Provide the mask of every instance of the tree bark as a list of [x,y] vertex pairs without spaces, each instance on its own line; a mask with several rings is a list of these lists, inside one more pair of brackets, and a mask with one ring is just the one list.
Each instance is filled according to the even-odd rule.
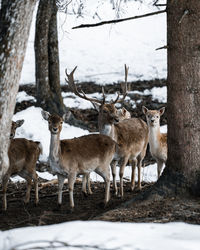
[[40,0],[37,15],[36,25],[35,44],[36,81],[37,97],[37,101],[39,106],[51,113],[56,113],[62,115],[66,111],[61,94],[60,84],[59,61],[58,43],[57,24],[57,13],[56,0]]
[[193,194],[200,195],[200,117],[200,35],[200,1],[196,0],[186,1],[188,0],[176,1],[172,1],[168,0],[167,7],[167,32],[168,48],[168,77],[167,81],[168,99],[168,157],[167,166],[168,172],[175,173],[175,176],[182,175],[182,179]]
[[15,105],[17,92],[18,92],[18,85],[20,77],[27,43],[32,17],[33,12],[36,0],[14,0],[12,1],[2,1],[1,11],[0,16],[0,146],[0,179],[4,175],[8,168],[9,163],[8,158],[7,151],[8,153],[9,138],[11,123]]

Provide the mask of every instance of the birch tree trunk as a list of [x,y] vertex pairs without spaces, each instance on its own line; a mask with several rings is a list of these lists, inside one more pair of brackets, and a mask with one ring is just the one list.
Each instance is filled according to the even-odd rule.
[[14,110],[18,88],[26,47],[32,18],[33,11],[35,6],[36,0],[14,0],[10,1],[2,1],[1,11],[0,16],[0,146],[0,179],[7,170],[9,162],[7,152],[8,152],[9,138],[11,123],[12,118]]

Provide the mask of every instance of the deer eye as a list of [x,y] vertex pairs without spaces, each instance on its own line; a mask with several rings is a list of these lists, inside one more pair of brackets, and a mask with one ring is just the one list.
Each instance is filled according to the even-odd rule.
[[63,124],[63,121],[61,121],[60,124]]

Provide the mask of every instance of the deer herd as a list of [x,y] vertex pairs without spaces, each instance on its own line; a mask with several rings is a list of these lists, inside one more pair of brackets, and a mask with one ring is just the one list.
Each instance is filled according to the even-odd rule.
[[[142,163],[146,153],[148,143],[149,143],[151,155],[157,161],[157,170],[158,178],[160,177],[162,168],[167,159],[167,134],[160,133],[160,116],[165,112],[165,107],[158,110],[149,110],[143,106],[142,110],[146,117],[147,123],[139,118],[131,118],[130,113],[124,108],[118,110],[114,104],[123,102],[127,94],[127,81],[128,69],[125,64],[125,81],[121,86],[123,94],[122,99],[118,92],[116,99],[109,102],[106,101],[106,96],[102,88],[102,100],[94,98],[90,98],[82,91],[78,91],[77,87],[74,81],[74,74],[76,67],[69,75],[66,69],[66,81],[73,92],[79,97],[91,102],[98,111],[98,122],[99,134],[91,134],[72,139],[59,140],[63,122],[67,121],[69,117],[69,113],[65,114],[61,117],[55,114],[51,114],[42,110],[41,115],[48,123],[48,128],[50,132],[50,144],[48,162],[51,173],[57,175],[58,181],[58,204],[62,205],[62,191],[65,179],[67,178],[69,191],[70,208],[74,209],[74,202],[73,195],[74,185],[77,176],[82,175],[82,192],[86,194],[92,194],[90,183],[90,173],[94,171],[102,177],[105,183],[105,196],[104,203],[107,204],[110,198],[110,169],[112,174],[114,193],[123,199],[124,194],[123,187],[123,180],[124,170],[128,162],[132,166],[131,183],[131,191],[135,188],[135,171],[137,166],[138,177],[137,188],[141,190],[141,173]],[[3,202],[3,210],[7,210],[7,205],[6,194],[8,181],[10,176],[18,174],[27,181],[27,188],[24,202],[29,203],[31,187],[33,180],[35,191],[35,204],[39,203],[38,190],[38,177],[36,171],[36,163],[42,151],[42,146],[40,142],[29,140],[22,138],[14,138],[16,129],[24,123],[23,119],[12,123],[10,138],[10,142],[8,154],[10,163],[8,171],[2,178]],[[118,189],[116,179],[116,167],[119,166],[119,174],[120,180]]]

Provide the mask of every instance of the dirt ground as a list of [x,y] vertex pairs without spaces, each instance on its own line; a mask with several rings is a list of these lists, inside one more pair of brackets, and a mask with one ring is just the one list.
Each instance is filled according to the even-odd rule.
[[[25,197],[26,183],[9,183],[7,195],[8,205],[8,209],[5,213],[1,210],[2,204],[2,191],[0,191],[0,230],[5,230],[19,227],[28,226],[46,225],[76,220],[103,220],[112,221],[135,222],[159,222],[182,221],[196,224],[200,224],[200,199],[189,199],[185,197],[180,198],[172,197],[156,202],[137,202],[125,209],[124,206],[125,202],[137,196],[140,192],[144,192],[150,188],[153,184],[142,183],[142,191],[130,191],[130,184],[125,179],[124,184],[124,191],[125,195],[123,200],[113,195],[111,185],[111,198],[109,203],[105,208],[103,204],[104,194],[104,184],[92,182],[92,186],[93,194],[86,197],[81,192],[81,182],[76,182],[74,192],[75,208],[72,213],[69,208],[69,195],[67,185],[64,185],[63,200],[63,204],[60,209],[57,205],[57,185],[52,185],[44,188],[40,188],[39,193],[40,202],[36,207],[34,203],[34,190],[31,191],[31,200],[29,204],[25,205],[22,200]],[[160,103],[153,101],[151,95],[147,96],[129,94],[130,98],[135,100],[137,104],[136,108],[132,109],[130,102],[125,102],[124,106],[131,112],[132,116],[140,117],[144,119],[141,109],[142,105],[145,105],[149,108],[159,108],[166,105],[166,103]],[[72,109],[75,118],[83,121],[84,125],[91,131],[97,131],[97,112],[94,110],[86,110]],[[161,87],[165,85],[165,80],[156,80],[149,82],[145,81],[139,82],[129,83],[129,90],[135,90],[144,91],[144,89],[149,89],[154,86]],[[84,83],[82,89],[86,94],[101,91],[101,87],[92,83]],[[16,105],[15,113],[35,104],[32,102],[27,102],[25,101]],[[20,86],[20,90],[24,90],[30,95],[35,96],[35,87],[31,85]],[[120,84],[106,86],[105,92],[112,93],[120,89]],[[153,162],[153,160],[148,152],[145,158],[145,166]],[[160,124],[164,125],[167,122],[165,113]],[[69,91],[68,87],[64,86],[63,91]],[[39,179],[40,184],[45,180]]]

